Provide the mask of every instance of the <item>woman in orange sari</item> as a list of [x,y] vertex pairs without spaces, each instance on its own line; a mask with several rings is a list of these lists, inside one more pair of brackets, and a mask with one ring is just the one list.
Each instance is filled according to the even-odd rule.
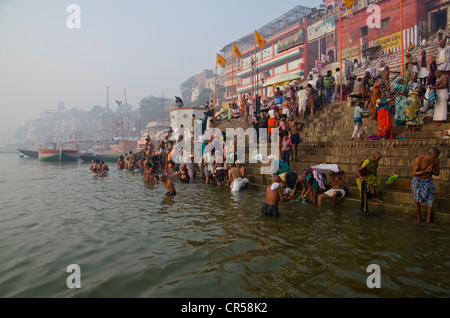
[[382,94],[380,99],[376,102],[377,107],[378,127],[378,136],[382,139],[393,139],[393,122],[392,117],[390,111],[390,107],[389,102],[393,100],[396,96],[388,100],[385,94]]

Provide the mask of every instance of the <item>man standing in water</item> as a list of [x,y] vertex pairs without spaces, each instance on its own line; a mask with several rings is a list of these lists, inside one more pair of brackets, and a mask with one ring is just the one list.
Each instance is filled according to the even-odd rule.
[[241,178],[239,170],[234,163],[230,163],[229,165],[230,167],[228,171],[228,180],[227,187],[231,187],[230,186],[234,180]]
[[411,186],[417,217],[417,222],[421,223],[421,202],[427,202],[427,222],[431,224],[431,218],[433,206],[433,201],[435,193],[435,186],[432,177],[433,175],[438,176],[440,172],[439,160],[438,158],[441,151],[435,147],[428,148],[427,154],[416,159],[413,168],[413,176]]
[[171,180],[167,178],[165,174],[163,174],[159,176],[159,181],[165,186],[166,190],[165,196],[175,196],[176,194],[175,186]]
[[262,213],[265,215],[278,217],[279,213],[278,209],[279,201],[286,202],[290,200],[284,194],[283,188],[280,183],[281,181],[280,177],[276,175],[272,175],[272,185],[266,188],[266,197],[265,202],[262,208]]
[[[227,186],[231,187],[231,192],[239,192],[241,188],[247,184],[248,183],[248,179],[243,177],[246,175],[245,169],[239,165],[238,161],[236,161],[236,165],[234,162],[230,164],[230,168],[228,172],[228,181]],[[239,170],[242,169],[244,170]]]

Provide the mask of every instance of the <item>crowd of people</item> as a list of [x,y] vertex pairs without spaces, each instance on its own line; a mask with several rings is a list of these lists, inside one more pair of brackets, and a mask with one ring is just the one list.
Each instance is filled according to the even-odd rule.
[[[262,209],[263,214],[271,216],[279,216],[278,206],[280,202],[295,200],[302,203],[310,195],[310,202],[322,206],[324,200],[331,199],[334,207],[338,198],[342,198],[346,195],[345,188],[345,172],[335,164],[322,164],[311,167],[299,175],[287,166],[281,164],[277,172],[272,175],[271,185],[266,188],[266,199]],[[441,151],[435,147],[430,147],[425,154],[415,159],[412,171],[412,178],[411,189],[417,217],[417,222],[421,223],[421,203],[426,203],[427,207],[426,221],[431,224],[434,199],[436,190],[433,180],[433,176],[438,176],[440,172],[439,158]],[[361,161],[356,168],[355,178],[361,200],[361,212],[364,216],[369,214],[368,202],[371,198],[374,202],[382,202],[379,197],[381,188],[381,180],[378,174],[379,163],[382,158],[382,154],[378,152]],[[326,190],[325,181],[329,180],[330,188]]]
[[[448,95],[450,86],[450,49],[449,40],[446,36],[439,43],[437,55],[429,54],[423,48],[420,58],[408,51],[405,56],[405,68],[404,77],[400,76],[401,72],[392,72],[386,62],[381,61],[379,71],[374,67],[368,68],[363,77],[357,77],[353,74],[341,76],[341,70],[336,68],[334,74],[332,70],[327,71],[325,76],[309,74],[306,86],[291,87],[284,92],[277,86],[272,102],[261,101],[261,96],[257,95],[253,97],[251,92],[243,96],[240,106],[240,110],[247,128],[251,123],[254,128],[268,128],[270,137],[270,131],[277,128],[285,132],[285,125],[291,114],[302,123],[307,114],[312,117],[317,109],[332,102],[337,102],[341,100],[341,87],[340,82],[342,77],[342,100],[346,101],[350,99],[351,105],[356,105],[354,112],[354,129],[351,140],[361,140],[361,130],[363,118],[367,117],[378,122],[378,136],[369,136],[373,139],[394,139],[394,125],[406,127],[408,132],[416,132],[424,123],[425,116],[433,116],[433,122],[439,124],[447,122]],[[296,144],[296,137],[292,143]],[[282,115],[287,115],[283,120]],[[290,156],[291,162],[294,156]]]
[[107,164],[104,163],[106,162],[99,160],[92,160],[91,162],[90,171],[94,173],[94,176],[105,176],[108,174],[109,168]]
[[[352,75],[344,77],[341,90],[341,70],[337,68],[334,74],[330,69],[325,76],[314,77],[310,75],[306,86],[292,87],[283,92],[278,86],[271,102],[262,101],[261,96],[250,93],[244,95],[239,105],[229,105],[228,120],[238,111],[245,127],[252,125],[257,133],[256,143],[263,141],[271,142],[274,131],[279,131],[278,143],[281,160],[271,157],[272,182],[266,189],[266,199],[261,213],[272,216],[279,216],[278,206],[280,201],[296,200],[303,203],[309,197],[311,203],[321,206],[324,200],[332,199],[334,205],[337,199],[345,197],[345,172],[335,165],[316,166],[298,174],[291,169],[291,163],[298,160],[299,133],[304,124],[305,116],[314,116],[315,110],[332,102],[343,100],[357,100],[354,111],[354,131],[351,139],[360,140],[363,117],[378,121],[378,137],[384,139],[394,139],[394,124],[406,126],[411,133],[422,125],[425,112],[432,112],[436,123],[446,122],[450,68],[450,50],[446,38],[441,41],[437,56],[428,56],[424,49],[419,60],[409,52],[405,56],[405,78],[393,73],[385,62],[379,71],[373,68],[366,71],[362,79]],[[193,153],[183,148],[187,131],[182,125],[175,134],[172,128],[159,140],[153,141],[148,135],[144,150],[136,154],[130,152],[119,157],[117,168],[143,173],[145,182],[150,184],[159,182],[165,186],[167,195],[176,196],[175,180],[184,183],[193,183],[195,175],[194,168],[198,163],[199,180],[204,184],[214,184],[227,187],[233,192],[237,192],[249,182],[247,171],[239,160],[235,160],[234,141],[226,142],[225,132],[218,141],[213,134],[207,141],[202,135],[202,156],[200,162],[194,164]],[[430,222],[435,191],[432,176],[439,175],[439,148],[430,148],[426,154],[416,160],[413,169],[412,191],[418,218],[420,223],[420,202],[426,202],[428,206],[427,221]],[[360,192],[362,213],[368,214],[368,199],[380,202],[379,195],[381,184],[377,171],[382,155],[378,153],[363,159],[355,170],[356,183]],[[192,133],[197,120],[201,121],[203,134],[206,129],[215,127],[214,112],[207,101],[203,118],[192,117]],[[106,174],[109,168],[102,162],[93,162],[91,169],[96,174]],[[324,182],[328,180],[332,188],[326,190]],[[260,128],[268,133],[260,136]],[[157,170],[164,172],[157,176]],[[390,86],[395,77],[395,85]]]

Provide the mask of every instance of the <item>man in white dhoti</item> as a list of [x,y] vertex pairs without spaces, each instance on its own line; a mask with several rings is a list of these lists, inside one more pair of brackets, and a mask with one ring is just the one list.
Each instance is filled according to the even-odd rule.
[[444,74],[449,75],[450,71],[450,46],[446,45],[446,40],[442,40],[439,44],[437,59],[436,61],[438,66],[438,70],[442,71]]
[[448,96],[450,81],[448,76],[443,74],[444,71],[438,70],[434,73],[437,79],[435,86],[430,86],[429,89],[435,89],[437,97],[436,100],[434,113],[433,122],[438,123],[446,123],[448,114],[447,112]]
[[[239,192],[241,188],[247,184],[248,183],[248,179],[243,177],[240,172],[240,170],[234,163],[230,163],[230,168],[228,172],[228,181],[227,186],[231,187],[231,192]],[[239,160],[235,162],[239,163]]]
[[303,86],[300,86],[298,94],[299,102],[299,110],[298,108],[300,119],[303,120],[304,118],[305,112],[306,110],[308,97],[308,93],[304,88]]

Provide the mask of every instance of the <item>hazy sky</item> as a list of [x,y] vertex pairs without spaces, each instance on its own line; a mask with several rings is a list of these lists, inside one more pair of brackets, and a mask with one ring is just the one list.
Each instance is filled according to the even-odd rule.
[[[14,142],[13,137],[17,126],[25,124],[46,109],[56,109],[59,101],[64,101],[67,110],[71,108],[90,109],[93,105],[106,105],[106,86],[110,89],[109,104],[114,107],[114,100],[123,100],[125,88],[128,102],[135,109],[144,96],[163,94],[171,98],[179,94],[179,87],[187,78],[208,68],[214,69],[216,53],[226,45],[262,26],[298,5],[318,7],[322,0],[285,0],[281,1],[265,0],[174,0],[170,1],[146,0],[0,0],[0,93],[1,99],[0,146]],[[70,4],[76,4],[80,6],[81,29],[68,29],[66,21],[71,14],[65,11]]]

